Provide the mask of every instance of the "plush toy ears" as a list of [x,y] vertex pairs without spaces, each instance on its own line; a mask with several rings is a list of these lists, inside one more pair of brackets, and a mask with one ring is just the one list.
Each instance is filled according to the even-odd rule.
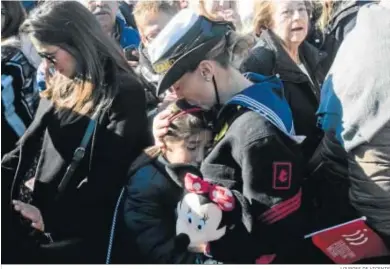
[[[185,164],[168,164],[165,168],[169,176],[177,183],[184,188],[184,179],[187,173],[189,173],[199,177],[203,178],[201,171],[197,168],[191,165]],[[238,212],[237,212],[241,217],[242,222],[249,233],[252,229],[252,224],[253,220],[249,210],[249,204],[245,197],[237,190],[231,190],[231,191],[236,199],[236,205]],[[212,179],[212,183],[229,188],[232,183],[229,184],[230,181],[213,181]],[[223,183],[228,183],[227,186]]]
[[184,189],[184,179],[186,174],[188,173],[192,174],[201,178],[203,178],[202,174],[198,168],[194,166],[186,164],[170,164],[165,166],[166,171],[173,181],[174,180],[180,187],[181,185]]
[[186,173],[184,178],[185,188],[188,192],[193,193],[207,195],[210,200],[218,206],[221,210],[226,212],[233,211],[235,207],[235,199],[232,191],[225,187],[220,186],[212,184],[200,177],[190,173]]

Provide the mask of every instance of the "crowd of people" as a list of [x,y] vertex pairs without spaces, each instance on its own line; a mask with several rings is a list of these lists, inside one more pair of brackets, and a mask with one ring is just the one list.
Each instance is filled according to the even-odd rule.
[[[43,264],[265,264],[317,264],[336,263],[336,256],[359,263],[387,263],[390,259],[390,75],[390,1],[341,1],[253,0],[231,1],[200,0],[110,1],[2,1],[1,25],[2,75],[2,151],[2,263]],[[325,251],[316,242],[306,235],[352,222],[361,218],[378,241],[357,252],[346,246],[337,253],[331,244]],[[356,229],[343,232],[354,234]]]

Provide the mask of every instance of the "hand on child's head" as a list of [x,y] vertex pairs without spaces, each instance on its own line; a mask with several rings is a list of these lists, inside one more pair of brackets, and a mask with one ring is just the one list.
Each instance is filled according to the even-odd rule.
[[153,121],[153,134],[155,141],[155,145],[162,147],[164,147],[163,137],[168,133],[168,128],[170,123],[168,118],[172,115],[172,111],[170,109],[166,109],[157,114]]

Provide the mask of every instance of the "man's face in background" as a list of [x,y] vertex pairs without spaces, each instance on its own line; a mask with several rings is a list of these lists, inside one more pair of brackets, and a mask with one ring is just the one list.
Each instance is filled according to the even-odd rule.
[[162,12],[159,12],[154,14],[149,14],[148,16],[143,19],[139,26],[139,30],[141,35],[142,42],[146,48],[149,45],[165,26],[166,26],[173,16],[173,15]]
[[84,0],[83,2],[86,7],[94,14],[104,31],[108,33],[112,33],[114,25],[115,25],[116,17],[119,7],[119,5],[117,1],[94,1]]

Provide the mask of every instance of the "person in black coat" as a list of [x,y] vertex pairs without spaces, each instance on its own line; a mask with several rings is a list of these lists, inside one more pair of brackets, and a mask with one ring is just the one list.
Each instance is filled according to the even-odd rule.
[[[2,187],[4,191],[12,190],[6,207],[12,202],[11,218],[7,217],[6,221],[11,221],[12,233],[15,237],[14,247],[19,255],[8,261],[19,263],[104,263],[105,251],[112,214],[117,196],[125,181],[128,167],[147,144],[147,122],[145,110],[145,97],[142,87],[122,55],[119,47],[105,35],[93,15],[81,4],[75,1],[46,2],[32,12],[21,28],[21,32],[29,34],[39,54],[54,71],[50,77],[47,90],[43,92],[36,116],[15,150],[6,155],[2,161]],[[25,179],[25,173],[40,150],[40,155],[34,178],[28,180],[33,183],[32,201],[21,201],[17,191]],[[86,133],[92,119],[96,122],[95,127],[89,130],[91,137],[78,165],[75,169],[66,185],[62,185],[67,169],[75,159],[74,155]],[[30,225],[33,231],[27,231]],[[63,22],[68,22],[65,28]]]
[[[321,85],[325,76],[320,64],[326,55],[305,41],[308,27],[308,14],[303,1],[285,1],[281,2],[263,1],[268,3],[263,3],[257,4],[256,12],[258,20],[257,25],[257,33],[260,37],[257,44],[252,48],[248,56],[242,63],[240,69],[241,72],[253,72],[265,75],[278,75],[284,84],[284,94],[291,108],[297,135],[307,136],[302,146],[305,160],[310,159],[322,137],[322,133],[316,125],[317,120],[315,115],[319,102]],[[274,10],[274,13],[268,11]]]
[[[290,108],[283,96],[281,81],[277,77],[266,78],[260,74],[251,73],[244,75],[233,67],[232,59],[238,59],[239,53],[235,54],[234,46],[240,43],[244,46],[243,38],[236,35],[230,22],[214,21],[208,17],[197,14],[191,10],[184,9],[177,14],[159,34],[149,47],[148,51],[155,71],[162,74],[157,93],[163,92],[168,88],[172,87],[177,96],[212,112],[214,116],[214,147],[201,164],[201,174],[213,184],[225,181],[227,187],[240,193],[248,204],[251,219],[244,226],[242,235],[249,234],[252,241],[248,242],[241,237],[229,236],[220,238],[218,246],[211,246],[212,257],[224,263],[254,263],[264,255],[275,254],[273,262],[297,262],[301,253],[300,242],[303,238],[303,220],[301,207],[302,165],[300,142],[301,138],[295,136],[294,125]],[[155,117],[153,132],[156,140],[166,133],[167,115],[162,112]],[[198,33],[194,38],[193,33]]]
[[114,244],[113,256],[111,260],[114,263],[180,264],[184,263],[188,264],[203,263],[205,257],[180,248],[180,242],[176,241],[176,215],[175,211],[178,203],[183,196],[183,183],[176,177],[170,175],[166,168],[173,164],[199,164],[203,159],[211,143],[211,132],[208,127],[205,114],[200,108],[193,107],[180,100],[168,106],[168,110],[172,111],[168,134],[164,137],[165,149],[161,150],[155,146],[148,149],[132,164],[132,171],[124,190],[122,205],[118,213],[119,217],[117,221],[118,226]]
[[308,41],[316,45],[317,48],[327,53],[327,56],[322,63],[323,69],[327,74],[335,58],[339,48],[344,39],[355,26],[358,12],[362,6],[376,1],[369,0],[338,1],[328,1],[324,0],[322,3],[322,13],[317,22]]

